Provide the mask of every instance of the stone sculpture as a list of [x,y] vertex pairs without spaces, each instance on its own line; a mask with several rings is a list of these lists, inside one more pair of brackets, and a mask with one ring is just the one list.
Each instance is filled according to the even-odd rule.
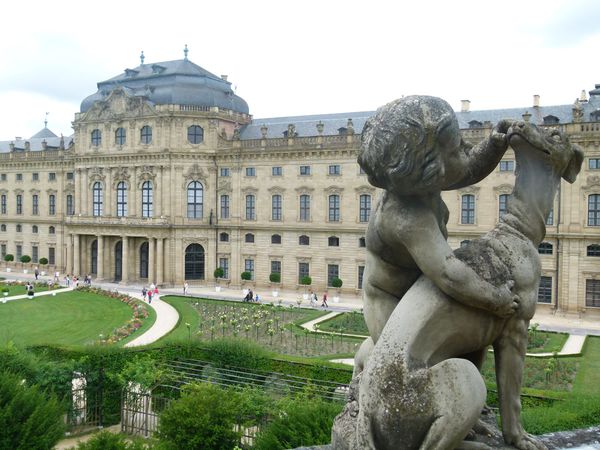
[[[488,283],[498,290],[514,284],[510,301],[492,302],[488,292],[480,292],[481,305],[477,305],[477,298],[465,299],[461,286],[450,287],[428,277],[428,269],[415,258],[424,275],[414,275],[401,301],[392,307],[393,311],[385,323],[360,375],[352,384],[354,396],[336,420],[332,434],[334,449],[452,449],[460,446],[483,448],[475,443],[463,443],[464,438],[477,422],[485,401],[486,389],[479,371],[489,344],[494,346],[504,442],[521,449],[544,449],[543,445],[523,430],[520,420],[520,391],[529,320],[534,314],[540,266],[537,248],[545,233],[545,219],[551,208],[561,177],[572,183],[581,167],[584,153],[557,130],[546,132],[530,124],[514,123],[507,130],[505,123],[496,129],[497,135],[505,132],[517,158],[517,175],[514,189],[505,214],[494,229],[455,252],[454,256],[471,269],[470,282]],[[387,190],[409,188],[418,183],[425,186],[452,187],[483,177],[489,172],[487,164],[498,155],[485,146],[470,170],[455,169],[460,163],[445,155],[448,149],[457,148],[455,137],[452,145],[439,146],[447,137],[441,129],[435,133],[423,132],[415,142],[423,142],[424,155],[408,161],[398,151],[407,139],[405,129],[382,124],[375,124],[391,136],[377,144],[382,150],[382,172],[369,173],[371,182]],[[379,225],[393,228],[406,219],[399,214],[413,214],[411,204],[399,210]],[[447,213],[436,199],[425,206],[438,213],[436,225],[444,234],[442,217]],[[414,176],[404,180],[394,178],[402,172],[420,171],[422,179]],[[365,127],[362,158],[372,130],[369,124]],[[397,245],[381,254],[398,254],[405,250]],[[472,174],[457,180],[451,174],[458,172]],[[448,246],[438,238],[429,244]],[[426,150],[437,147],[441,149],[437,154]],[[389,175],[382,180],[376,177],[380,173]],[[421,225],[432,227],[431,220]],[[504,135],[492,139],[503,140]],[[461,154],[455,150],[447,154]]]

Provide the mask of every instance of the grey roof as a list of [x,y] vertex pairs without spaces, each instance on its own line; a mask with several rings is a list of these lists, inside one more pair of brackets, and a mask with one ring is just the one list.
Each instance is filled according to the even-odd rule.
[[139,65],[133,69],[126,69],[123,73],[108,80],[97,83],[98,91],[82,101],[80,110],[85,113],[95,101],[105,99],[110,92],[118,86],[126,87],[131,95],[144,96],[153,104],[175,104],[213,107],[214,106],[248,114],[249,110],[247,103],[233,92],[230,82],[224,80],[186,59]]
[[37,133],[32,136],[32,140],[34,138],[51,138],[58,137],[53,132],[46,127],[45,127]]
[[31,151],[43,151],[43,141],[46,141],[47,149],[58,149],[61,144],[61,139],[64,139],[64,147],[67,148],[73,143],[73,136],[65,137],[59,137],[57,136],[49,130],[54,137],[36,137],[38,133],[29,139],[19,139],[4,141],[0,141],[0,153],[7,153],[11,151],[10,144],[14,144],[15,151],[21,151],[25,149],[25,143],[29,142]]

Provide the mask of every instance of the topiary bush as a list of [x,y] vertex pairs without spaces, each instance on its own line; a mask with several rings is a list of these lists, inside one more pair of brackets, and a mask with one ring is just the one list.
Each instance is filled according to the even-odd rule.
[[44,392],[36,386],[28,386],[20,376],[6,372],[0,372],[0,449],[51,449],[63,436],[65,427],[63,421],[64,410],[55,396]]
[[252,276],[251,272],[247,271],[245,271],[241,273],[241,279],[244,280],[251,280]]
[[234,391],[224,389],[208,383],[185,385],[181,398],[170,403],[160,416],[158,433],[156,435],[165,449],[198,449],[231,450],[240,443],[241,431],[235,431],[234,427],[238,422],[238,394]]
[[20,261],[23,263],[29,263],[31,261],[31,257],[28,255],[23,255],[20,257]]
[[214,278],[216,279],[223,278],[224,276],[224,269],[221,267],[217,267],[214,271]]
[[318,399],[305,396],[292,399],[285,399],[281,402],[279,414],[259,433],[253,449],[258,450],[275,450],[326,444],[331,442],[331,430],[334,418],[342,410],[342,405],[338,403],[326,402]]
[[281,277],[280,273],[271,273],[269,276],[269,278],[270,282],[277,283],[278,283],[281,281]]
[[43,257],[39,259],[39,264],[42,265],[47,265],[48,263],[48,259],[44,257]]
[[305,285],[311,285],[312,283],[312,278],[309,276],[303,276],[300,281],[300,284]]
[[341,288],[343,284],[343,281],[339,278],[337,277],[332,279],[332,287],[337,288]]
[[4,259],[6,262],[10,262],[14,261],[14,255],[10,254],[6,254],[4,257]]

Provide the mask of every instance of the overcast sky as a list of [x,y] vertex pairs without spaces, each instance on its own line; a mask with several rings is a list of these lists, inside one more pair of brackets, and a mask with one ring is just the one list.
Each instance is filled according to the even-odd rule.
[[371,110],[403,95],[426,94],[444,97],[457,110],[462,99],[470,99],[472,110],[530,106],[534,94],[540,94],[542,105],[571,104],[582,90],[590,91],[600,80],[600,0],[497,1],[424,0],[405,2],[386,0],[307,0],[290,2],[253,0],[140,2],[105,0],[101,2],[55,0],[50,2],[20,0],[1,2],[2,36],[0,43],[0,140],[31,136],[43,127],[46,111],[51,131],[71,135],[71,122],[83,99],[96,91],[96,84],[140,64],[139,54],[143,49],[147,63],[182,59],[184,44],[188,44],[190,60],[216,75],[227,74],[239,95],[246,100],[255,118]]

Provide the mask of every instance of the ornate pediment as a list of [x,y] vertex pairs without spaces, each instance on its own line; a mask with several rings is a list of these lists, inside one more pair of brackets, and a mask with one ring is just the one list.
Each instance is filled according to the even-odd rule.
[[107,98],[95,102],[89,110],[84,114],[84,121],[117,121],[132,117],[139,117],[151,115],[156,115],[155,109],[147,102],[147,98],[143,96],[135,96],[128,93],[121,86],[111,91]]
[[141,187],[142,184],[147,181],[152,181],[153,185],[156,178],[156,174],[153,166],[142,166],[140,169],[139,182],[139,186],[137,187]]
[[[184,173],[184,185],[186,188],[188,183],[192,181],[197,181],[201,182],[204,187],[207,187],[208,175],[205,170],[196,163],[195,163],[187,169]],[[222,186],[218,187],[221,191]]]
[[273,194],[276,193],[281,193],[285,192],[285,188],[281,187],[276,185],[277,186],[273,186],[269,188],[268,187],[268,191]]
[[118,167],[114,169],[113,178],[113,187],[116,187],[117,184],[122,181],[126,182],[127,185],[129,185],[130,176],[131,176],[127,168],[123,167]]
[[588,176],[586,180],[586,185],[582,186],[582,190],[586,191],[586,192],[599,190],[600,188],[600,176],[596,175],[591,175],[593,176]]
[[358,193],[362,194],[364,193],[371,194],[375,193],[376,189],[373,186],[369,185],[361,185],[357,187],[356,186],[355,191]]
[[328,194],[340,194],[343,192],[344,188],[345,187],[337,186],[333,185],[326,188],[325,191]]
[[230,181],[224,181],[219,184],[219,192],[232,192],[232,186]]
[[101,182],[103,183],[106,177],[103,172],[103,168],[101,167],[94,167],[89,170],[89,173],[88,175],[90,187],[95,182]]
[[513,189],[513,185],[507,184],[501,184],[503,185],[496,186],[493,188],[496,193],[503,194],[509,194],[511,193]]

